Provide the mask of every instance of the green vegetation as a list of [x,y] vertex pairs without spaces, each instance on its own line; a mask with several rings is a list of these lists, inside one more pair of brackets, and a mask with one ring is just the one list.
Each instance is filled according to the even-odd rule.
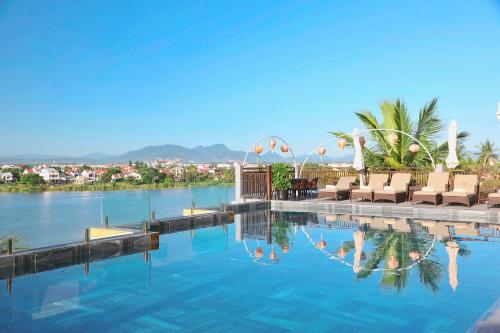
[[20,183],[25,185],[32,186],[37,186],[41,185],[45,183],[44,179],[39,175],[37,174],[23,174],[20,179]]
[[292,175],[290,172],[290,166],[286,163],[276,163],[272,165],[272,184],[273,190],[287,190],[291,188],[292,180]]
[[[438,99],[434,98],[421,109],[417,120],[413,121],[410,117],[406,104],[399,99],[395,101],[386,101],[380,104],[383,119],[380,123],[375,115],[368,111],[354,113],[367,130],[392,129],[401,131],[410,134],[427,147],[436,163],[443,163],[448,153],[448,142],[438,144],[436,140],[446,126],[438,115]],[[409,151],[410,145],[417,143],[409,137],[400,133],[387,131],[371,131],[367,136],[371,141],[366,145],[364,150],[365,164],[370,167],[389,167],[395,169],[400,169],[410,167],[429,167],[432,163],[422,146],[416,154]],[[458,143],[457,148],[459,159],[464,157],[464,141],[468,136],[468,132],[461,132],[457,134]],[[353,145],[351,136],[343,132],[330,132],[336,137],[346,139],[349,146]],[[391,146],[389,134],[397,134],[397,142]]]
[[475,154],[478,156],[478,163],[480,163],[484,167],[492,165],[497,159],[498,161],[498,151],[500,151],[496,148],[494,143],[493,143],[488,139],[487,138],[485,142],[481,142],[479,146],[476,147],[479,149],[479,152]]
[[226,186],[233,185],[233,182],[227,182],[220,180],[208,180],[210,181],[198,182],[182,182],[164,181],[163,183],[145,184],[139,184],[131,182],[120,182],[100,183],[72,184],[52,185],[44,184],[33,186],[19,183],[9,184],[0,184],[0,192],[34,192],[57,191],[106,191],[121,190],[144,189],[157,189],[180,188],[193,187],[216,186]]

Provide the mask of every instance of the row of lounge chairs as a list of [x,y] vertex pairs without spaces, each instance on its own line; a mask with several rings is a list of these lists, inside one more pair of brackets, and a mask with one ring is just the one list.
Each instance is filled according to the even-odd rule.
[[[389,183],[389,174],[372,174],[369,179],[368,186],[355,186],[356,176],[345,176],[340,178],[336,185],[327,185],[325,189],[319,189],[319,199],[331,199],[336,200],[349,199],[354,200],[359,199],[373,202],[378,201],[387,201],[398,203],[410,200],[414,203],[430,203],[436,205],[444,204],[445,205],[454,203],[467,205],[469,207],[478,202],[479,190],[478,175],[456,175],[454,178],[453,187],[451,190],[449,181],[450,175],[446,172],[431,172],[429,175],[427,185],[422,187],[412,187],[413,192],[410,199],[410,182],[413,176],[409,173],[394,173]],[[500,191],[498,192],[489,194],[488,201],[489,207],[500,203]]]

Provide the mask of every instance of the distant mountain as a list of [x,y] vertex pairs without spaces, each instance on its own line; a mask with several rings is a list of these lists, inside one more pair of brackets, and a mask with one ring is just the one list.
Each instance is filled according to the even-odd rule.
[[[101,153],[93,153],[78,157],[72,157],[56,155],[32,155],[28,154],[18,155],[10,155],[0,156],[0,164],[26,164],[33,163],[60,164],[64,163],[81,164],[125,163],[130,160],[135,161],[170,160],[180,160],[184,163],[210,163],[234,161],[241,161],[245,158],[246,152],[236,150],[232,150],[223,144],[216,144],[209,146],[199,146],[192,148],[188,148],[178,145],[167,144],[156,146],[148,146],[140,149],[134,150],[118,155],[109,155]],[[266,152],[259,157],[259,161],[264,162],[278,162],[280,161],[293,162],[291,156],[286,158],[280,153]],[[332,159],[328,157],[323,158],[323,162],[344,161],[351,161],[353,156],[347,156],[340,159]],[[247,162],[256,163],[256,158],[255,153],[248,154]],[[296,156],[297,163],[302,163],[307,155]],[[316,163],[320,161],[319,157],[315,155],[311,157],[312,161]]]

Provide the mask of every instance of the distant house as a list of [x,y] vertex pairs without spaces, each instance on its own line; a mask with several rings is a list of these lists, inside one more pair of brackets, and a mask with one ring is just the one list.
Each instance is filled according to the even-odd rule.
[[122,173],[117,173],[115,174],[114,174],[111,176],[111,180],[114,181],[115,181],[119,180],[124,179],[124,174]]
[[97,180],[96,174],[95,171],[91,170],[84,170],[81,174],[86,180],[88,182],[93,182]]
[[87,178],[81,175],[74,177],[74,183],[77,184],[83,184],[87,182]]
[[184,179],[184,168],[182,165],[178,165],[171,169],[173,175],[175,179],[179,181],[183,181]]
[[23,175],[29,174],[33,174],[34,172],[33,168],[27,168],[23,171]]
[[56,169],[48,167],[49,168],[44,168],[40,171],[39,175],[47,182],[50,181],[54,181],[58,182],[60,179],[60,175],[58,171]]
[[139,173],[135,172],[127,172],[129,173],[125,173],[124,178],[131,178],[135,180],[140,180],[142,177]]
[[96,181],[99,181],[100,177],[106,173],[108,171],[105,169],[99,169],[95,170]]
[[1,177],[0,175],[2,181],[5,182],[13,182],[14,178],[12,173],[10,172],[6,172],[4,173],[0,173]]

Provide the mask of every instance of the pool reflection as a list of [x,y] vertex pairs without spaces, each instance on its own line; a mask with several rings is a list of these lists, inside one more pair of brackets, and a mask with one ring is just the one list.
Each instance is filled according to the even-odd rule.
[[[381,273],[380,285],[387,288],[393,288],[399,292],[408,286],[410,277],[416,276],[423,285],[434,292],[439,290],[441,280],[447,274],[451,290],[456,290],[459,285],[459,258],[468,256],[472,253],[467,247],[466,242],[484,242],[496,240],[499,236],[499,226],[493,225],[445,221],[415,220],[414,219],[330,214],[300,213],[269,211],[261,211],[238,215],[235,220],[235,238],[242,241],[243,247],[250,260],[261,265],[279,264],[291,252],[304,250],[303,246],[294,248],[294,243],[300,236],[316,251],[334,264],[342,264],[352,271],[357,280],[364,280],[377,272]],[[444,249],[447,255],[437,254]],[[409,274],[413,269],[417,274]]]

